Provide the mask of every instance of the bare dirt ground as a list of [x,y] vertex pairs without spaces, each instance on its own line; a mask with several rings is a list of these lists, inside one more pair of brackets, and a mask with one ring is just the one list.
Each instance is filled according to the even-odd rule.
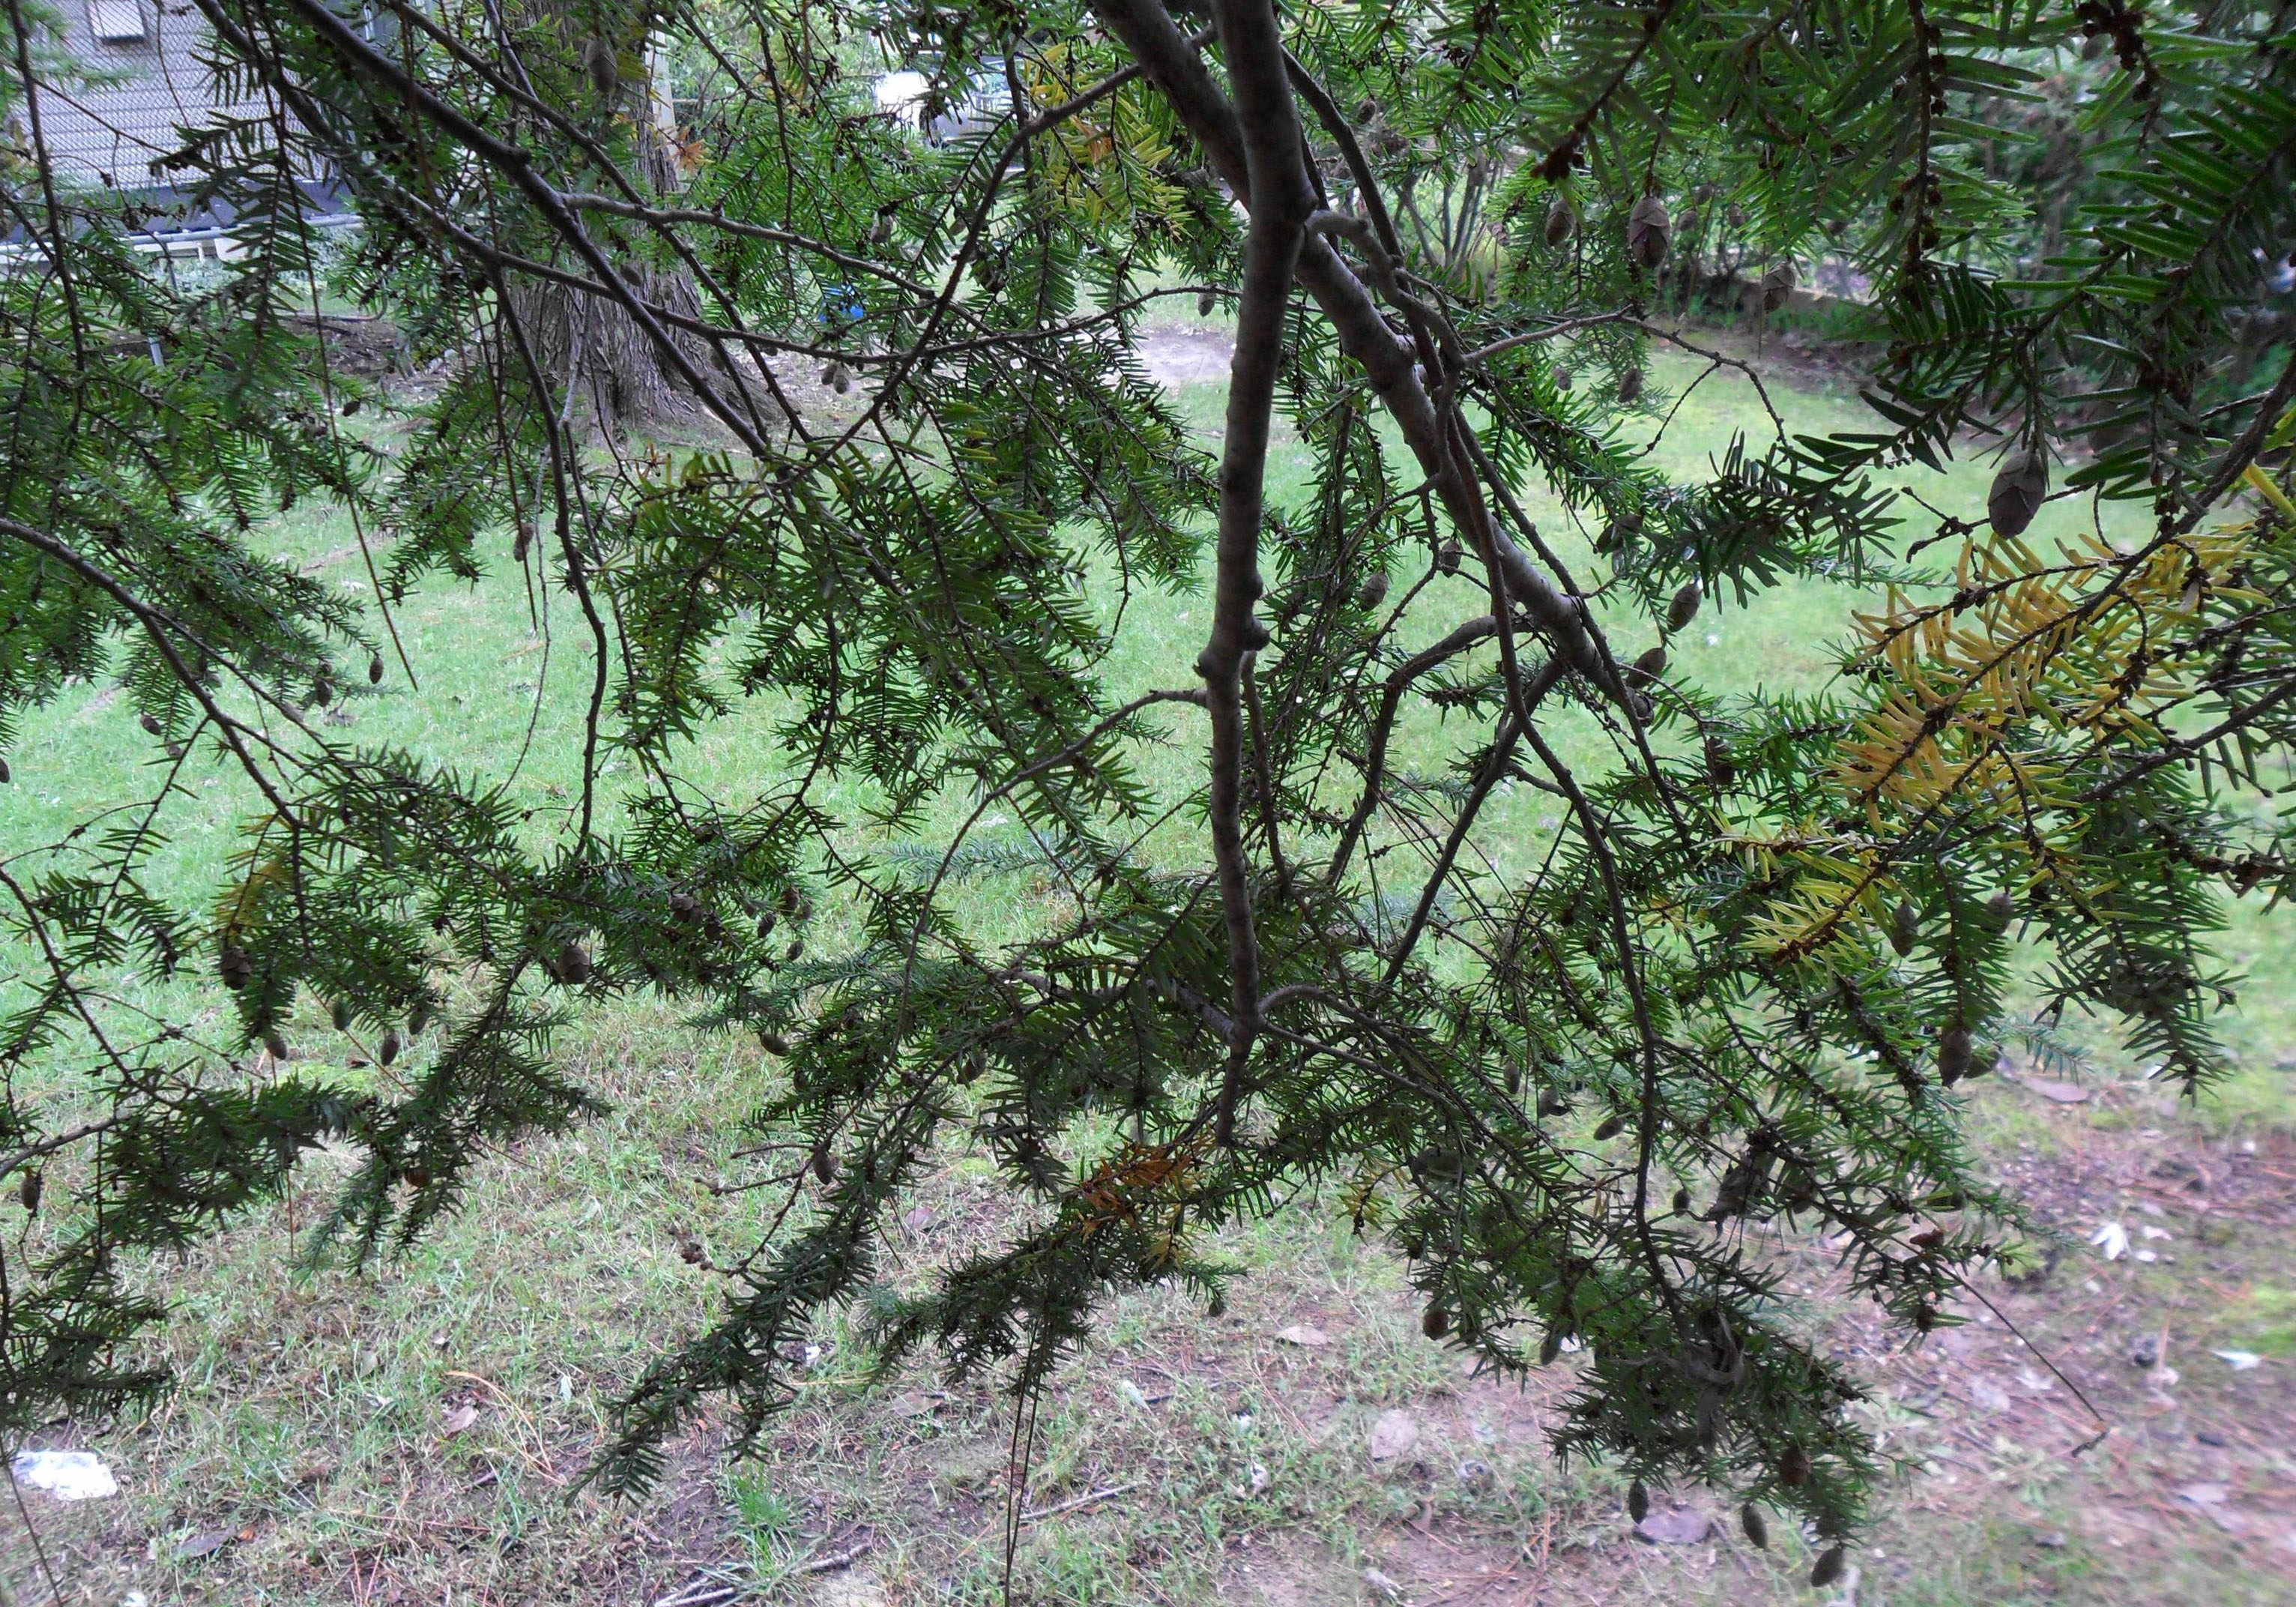
[[1153,378],[1170,389],[1193,384],[1225,382],[1233,354],[1233,338],[1227,331],[1209,325],[1170,324],[1142,330],[1138,344],[1143,362]]

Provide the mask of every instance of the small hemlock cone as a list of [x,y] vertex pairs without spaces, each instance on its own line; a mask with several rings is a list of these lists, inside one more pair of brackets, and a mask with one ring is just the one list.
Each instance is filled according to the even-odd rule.
[[1957,1023],[1947,1029],[1940,1037],[1938,1060],[1939,1079],[1948,1087],[1951,1087],[1969,1073],[1972,1057],[1972,1037],[1968,1026]]
[[2006,460],[1993,481],[1988,497],[1988,513],[1992,530],[1999,537],[2014,537],[2024,533],[2046,499],[2048,483],[2046,458],[2031,449],[2021,449]]
[[1702,585],[1694,578],[1686,581],[1678,588],[1670,600],[1668,615],[1668,630],[1679,632],[1694,619],[1702,603]]
[[1823,1588],[1834,1583],[1841,1578],[1846,1566],[1846,1549],[1838,1543],[1820,1555],[1812,1569],[1808,1582],[1813,1588]]
[[1784,307],[1796,283],[1796,270],[1792,261],[1788,260],[1775,265],[1763,275],[1759,283],[1761,308],[1766,313],[1775,312]]
[[1559,246],[1570,239],[1576,228],[1577,221],[1575,211],[1564,196],[1557,194],[1551,202],[1544,227],[1544,239],[1549,247]]
[[1672,225],[1663,201],[1656,195],[1646,195],[1634,206],[1628,219],[1627,242],[1629,257],[1638,266],[1651,271],[1662,265],[1669,252]]

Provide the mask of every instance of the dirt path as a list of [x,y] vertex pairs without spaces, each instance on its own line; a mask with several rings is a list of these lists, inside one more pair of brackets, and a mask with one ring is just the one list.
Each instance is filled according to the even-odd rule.
[[1227,378],[1233,350],[1233,336],[1226,331],[1208,325],[1170,324],[1141,330],[1136,345],[1152,377],[1168,389],[1204,383],[1224,383]]

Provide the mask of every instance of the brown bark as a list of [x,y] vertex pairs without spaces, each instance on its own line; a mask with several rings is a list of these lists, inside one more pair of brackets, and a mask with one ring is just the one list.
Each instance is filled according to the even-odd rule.
[[[696,392],[656,335],[618,302],[554,283],[521,279],[510,292],[513,313],[524,324],[529,342],[554,391],[566,397],[602,430],[644,430],[693,423],[701,411]],[[639,151],[633,180],[657,196],[680,188],[673,136],[650,63],[645,75],[593,86],[599,93],[596,107],[578,109],[586,116],[603,109],[636,127]],[[704,312],[692,274],[614,253],[613,267],[637,299],[675,317],[701,321]],[[705,340],[674,327],[668,338],[676,342],[685,367],[706,374],[721,366]],[[596,56],[612,48],[603,41],[576,42],[570,47]],[[624,50],[618,59],[639,53]]]
[[[624,307],[561,284],[521,279],[510,291],[512,304],[554,392],[568,394],[601,430],[638,430],[691,422],[698,414],[693,390],[665,358],[659,342]],[[702,311],[691,278],[682,271],[660,272],[651,266],[618,262],[617,269],[638,299],[674,314],[699,319]],[[706,371],[716,364],[702,340],[675,332],[691,365]]]
[[1423,328],[1408,342],[1390,326],[1368,288],[1310,220],[1319,216],[1284,50],[1271,0],[1222,0],[1215,10],[1231,93],[1224,94],[1160,0],[1096,0],[1095,10],[1162,92],[1250,213],[1220,482],[1221,499],[1211,636],[1196,666],[1205,680],[1212,727],[1210,819],[1230,959],[1229,1054],[1216,1117],[1218,1140],[1232,1143],[1235,1112],[1261,1017],[1259,960],[1242,823],[1243,725],[1241,686],[1247,657],[1267,639],[1252,610],[1261,591],[1257,560],[1267,442],[1285,308],[1295,281],[1308,290],[1333,326],[1342,349],[1363,368],[1458,528],[1490,567],[1495,619],[1521,606],[1556,645],[1538,690],[1568,667],[1630,709],[1632,696],[1580,610],[1492,518],[1475,470],[1472,442],[1456,408],[1439,408],[1423,367],[1441,362]]
[[1242,676],[1246,658],[1269,639],[1254,610],[1263,587],[1258,562],[1266,466],[1285,312],[1314,199],[1301,169],[1300,128],[1286,81],[1282,44],[1271,0],[1222,0],[1216,14],[1241,115],[1251,217],[1247,235],[1219,482],[1220,501],[1211,630],[1196,668],[1205,681],[1211,728],[1210,816],[1229,949],[1232,996],[1228,1063],[1218,1119],[1218,1141],[1232,1142],[1234,1108],[1259,1021],[1259,970],[1242,819],[1243,726]]
[[[1475,547],[1494,552],[1508,594],[1554,642],[1562,662],[1624,706],[1631,695],[1588,628],[1578,599],[1566,595],[1491,517],[1472,470],[1455,451],[1411,345],[1390,330],[1366,286],[1325,239],[1311,234],[1300,247],[1295,273],[1332,325],[1342,349],[1362,367],[1456,523]],[[1240,116],[1159,0],[1095,0],[1095,12],[1143,66],[1237,195],[1256,201]],[[1287,185],[1298,196],[1312,197],[1308,176],[1295,143]]]

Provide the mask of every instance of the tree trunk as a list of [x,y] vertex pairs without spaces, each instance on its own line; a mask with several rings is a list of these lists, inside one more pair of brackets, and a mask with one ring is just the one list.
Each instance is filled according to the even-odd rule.
[[[618,300],[547,282],[521,281],[512,286],[511,301],[554,392],[574,416],[586,414],[600,431],[611,433],[691,423],[700,414],[696,399],[665,351]],[[601,107],[633,125],[642,147],[631,178],[646,193],[660,196],[682,187],[669,99],[659,90],[660,63],[652,51],[619,52],[619,61],[643,61],[644,70],[625,77],[611,61],[591,70],[591,86],[597,94],[575,115],[594,117]],[[703,311],[692,275],[681,267],[668,269],[609,250],[621,277],[638,298],[676,316],[699,319]],[[672,331],[685,358],[699,372],[722,366],[706,341],[695,335]],[[603,41],[577,43],[577,51],[595,55]]]
[[[586,413],[602,430],[642,430],[691,422],[699,413],[691,392],[654,340],[619,303],[553,283],[525,281],[512,286],[511,299],[548,381],[577,416]],[[676,314],[698,317],[701,308],[691,278],[681,270],[664,274],[645,264],[620,264],[623,277],[639,298]],[[699,337],[682,337],[686,357],[699,366],[714,366],[714,360]]]

